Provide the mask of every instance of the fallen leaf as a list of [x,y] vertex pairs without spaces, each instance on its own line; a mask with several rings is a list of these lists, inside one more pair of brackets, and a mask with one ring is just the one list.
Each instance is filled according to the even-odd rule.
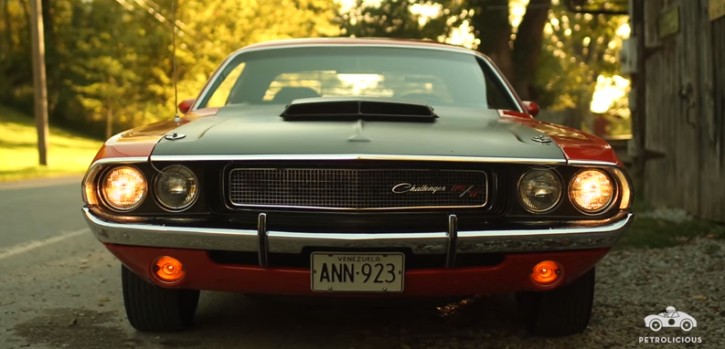
[[108,302],[111,300],[107,297],[101,297],[99,300],[99,302]]
[[68,326],[71,327],[77,324],[77,319],[75,318],[72,320],[71,320]]
[[703,295],[695,295],[697,296],[693,296],[693,299],[704,301],[708,299],[707,296]]

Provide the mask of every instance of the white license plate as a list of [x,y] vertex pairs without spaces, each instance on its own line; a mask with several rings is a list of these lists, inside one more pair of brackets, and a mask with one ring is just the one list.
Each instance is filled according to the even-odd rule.
[[404,284],[404,267],[405,255],[401,253],[347,253],[325,252],[313,252],[311,256],[311,287],[313,291],[322,292],[402,292]]

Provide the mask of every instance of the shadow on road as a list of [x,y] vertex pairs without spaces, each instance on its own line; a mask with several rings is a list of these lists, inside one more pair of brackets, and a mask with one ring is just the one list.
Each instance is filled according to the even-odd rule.
[[511,299],[505,296],[460,300],[413,300],[327,299],[276,297],[251,298],[235,294],[209,292],[203,293],[194,328],[186,333],[139,333],[130,328],[123,314],[67,309],[47,309],[43,315],[15,327],[16,334],[33,344],[45,343],[52,347],[87,348],[326,348],[418,348],[442,342],[451,344],[477,341],[483,331],[493,336],[497,333],[518,334]]

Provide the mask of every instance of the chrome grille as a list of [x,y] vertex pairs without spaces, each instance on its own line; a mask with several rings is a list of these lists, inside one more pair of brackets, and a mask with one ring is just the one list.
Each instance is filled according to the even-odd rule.
[[246,207],[283,207],[352,210],[449,208],[467,208],[482,207],[487,204],[489,195],[487,173],[482,171],[409,169],[355,169],[239,168],[230,171],[227,185],[228,197],[232,205]]

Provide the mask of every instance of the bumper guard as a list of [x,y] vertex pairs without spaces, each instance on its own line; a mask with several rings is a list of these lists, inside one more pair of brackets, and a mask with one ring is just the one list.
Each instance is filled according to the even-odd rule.
[[112,244],[169,248],[258,252],[260,267],[268,267],[268,253],[300,253],[304,247],[369,248],[397,247],[410,248],[415,254],[446,254],[446,267],[454,267],[457,253],[500,253],[541,252],[611,248],[632,223],[634,215],[628,212],[623,212],[599,225],[552,228],[545,227],[526,229],[502,230],[458,231],[458,217],[449,214],[447,231],[424,233],[378,233],[346,234],[267,231],[267,216],[264,212],[258,216],[258,230],[180,227],[134,223],[114,223],[103,220],[92,214],[88,208],[83,207],[84,216],[92,232],[100,242]]

